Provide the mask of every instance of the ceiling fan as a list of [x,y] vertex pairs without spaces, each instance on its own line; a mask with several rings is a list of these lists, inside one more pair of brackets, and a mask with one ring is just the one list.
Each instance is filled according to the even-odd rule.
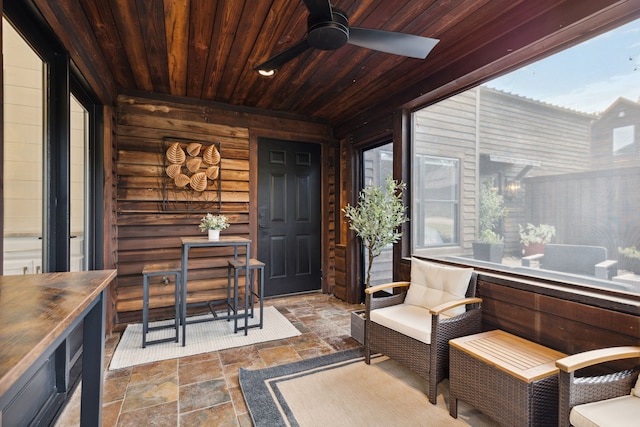
[[354,45],[383,52],[420,59],[424,59],[440,40],[420,36],[388,31],[354,27],[349,27],[348,17],[344,12],[331,6],[330,0],[302,0],[309,11],[307,22],[307,37],[289,48],[273,56],[264,62],[253,68],[262,75],[271,76],[278,69],[310,48],[325,50],[335,50],[348,43]]

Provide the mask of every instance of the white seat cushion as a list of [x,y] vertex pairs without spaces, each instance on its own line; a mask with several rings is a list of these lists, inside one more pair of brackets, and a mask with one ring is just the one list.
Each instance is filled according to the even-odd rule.
[[431,331],[431,316],[428,310],[423,307],[403,303],[378,309],[372,310],[370,314],[372,323],[374,322],[425,343],[430,345]]
[[[444,303],[464,299],[473,270],[472,268],[461,268],[442,265],[412,258],[411,265],[411,282],[404,303],[414,305],[430,309]],[[459,306],[444,313],[449,316],[456,316],[465,312],[465,306]]]
[[632,388],[631,393],[632,395],[636,397],[640,397],[640,375],[639,375],[634,388]]
[[630,395],[575,406],[570,413],[570,423],[576,427],[603,427],[607,426],[616,427],[636,427],[640,425],[640,398]]

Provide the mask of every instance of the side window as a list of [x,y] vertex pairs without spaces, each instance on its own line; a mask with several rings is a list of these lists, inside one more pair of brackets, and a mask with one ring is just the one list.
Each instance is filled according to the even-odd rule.
[[[362,154],[363,176],[363,183],[364,187],[375,186],[383,186],[386,178],[393,175],[393,142],[389,143],[369,149],[363,150]],[[372,264],[371,279],[371,285],[386,283],[392,281],[393,259],[392,247],[390,244],[376,259]],[[368,265],[368,255],[364,253],[362,259],[363,271],[367,271]]]
[[458,243],[459,178],[459,159],[437,157],[418,154],[414,158],[414,182],[420,184],[413,187],[413,239],[416,249],[452,244]]

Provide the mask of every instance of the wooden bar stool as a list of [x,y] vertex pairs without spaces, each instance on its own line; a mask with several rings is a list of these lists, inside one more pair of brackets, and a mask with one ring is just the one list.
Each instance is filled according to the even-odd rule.
[[[173,341],[177,343],[179,339],[180,303],[181,277],[181,269],[180,262],[166,263],[146,264],[143,269],[143,315],[142,348],[145,348],[147,344],[153,344]],[[158,276],[175,276],[174,291],[174,305],[175,309],[174,324],[151,327],[148,326],[149,320],[149,278]],[[175,336],[171,337],[147,341],[147,333],[151,330],[165,329],[168,328],[174,328],[175,332]]]
[[[254,318],[254,297],[258,298],[260,310],[259,323],[253,325],[237,326],[237,320],[238,316],[235,317],[235,325],[234,330],[244,330],[246,336],[248,328],[256,327],[263,328],[263,312],[264,290],[264,270],[265,264],[257,259],[250,259],[249,264],[249,270],[250,274],[249,283],[245,283],[245,310],[250,310],[250,317]],[[246,263],[244,259],[228,260],[228,277],[230,282],[232,271],[234,278],[233,286],[236,293],[238,289],[238,283],[239,273],[246,268]],[[229,281],[228,292],[228,306],[231,306],[231,297],[230,292],[231,284]],[[255,278],[256,272],[258,273],[257,284]],[[235,307],[235,314],[238,313],[238,307]]]

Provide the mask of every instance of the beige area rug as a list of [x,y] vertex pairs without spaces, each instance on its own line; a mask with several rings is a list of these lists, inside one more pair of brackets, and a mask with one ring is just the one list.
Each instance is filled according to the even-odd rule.
[[[264,321],[262,330],[257,327],[249,329],[246,337],[243,331],[233,333],[233,321],[219,320],[199,323],[187,324],[186,346],[182,347],[182,338],[177,342],[169,342],[153,344],[142,349],[142,324],[131,324],[127,326],[120,340],[110,363],[109,370],[113,370],[157,361],[181,357],[286,338],[301,335],[300,331],[283,316],[274,306],[264,307]],[[173,336],[175,331],[170,328],[148,332],[146,341]],[[260,311],[258,307],[254,314],[254,318],[249,320],[250,325],[258,323]],[[165,324],[172,324],[173,320],[158,322],[150,322],[150,327]],[[188,319],[211,318],[210,314],[190,318]],[[239,325],[245,323],[240,319]]]
[[255,426],[299,426],[303,427],[352,426],[498,426],[491,419],[462,402],[458,401],[458,419],[451,418],[448,411],[448,380],[443,381],[438,388],[437,406],[432,405],[426,396],[427,382],[412,373],[397,362],[381,356],[375,358],[370,365],[366,365],[362,356],[362,351],[358,349],[285,365],[254,371],[243,369],[239,372],[240,385]]

